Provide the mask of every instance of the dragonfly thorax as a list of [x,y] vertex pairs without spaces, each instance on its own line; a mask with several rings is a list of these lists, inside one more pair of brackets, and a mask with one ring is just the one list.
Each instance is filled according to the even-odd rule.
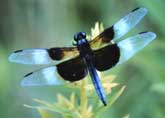
[[84,57],[88,57],[90,55],[91,57],[92,51],[89,44],[88,40],[86,38],[86,33],[84,32],[79,32],[75,34],[74,37],[74,41],[73,45],[77,46],[78,50],[79,50],[80,56],[84,58]]

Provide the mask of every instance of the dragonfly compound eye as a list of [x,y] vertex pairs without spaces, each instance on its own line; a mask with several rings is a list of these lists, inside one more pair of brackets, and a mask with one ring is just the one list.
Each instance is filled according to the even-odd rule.
[[74,40],[77,41],[83,39],[87,38],[86,37],[86,33],[84,32],[79,32],[74,35]]

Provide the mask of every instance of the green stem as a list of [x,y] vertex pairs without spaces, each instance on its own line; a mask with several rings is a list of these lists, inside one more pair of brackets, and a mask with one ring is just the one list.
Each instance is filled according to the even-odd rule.
[[86,81],[84,78],[81,83],[80,93],[81,95],[81,112],[82,118],[85,118],[86,116],[87,102],[87,95],[85,87],[86,85]]

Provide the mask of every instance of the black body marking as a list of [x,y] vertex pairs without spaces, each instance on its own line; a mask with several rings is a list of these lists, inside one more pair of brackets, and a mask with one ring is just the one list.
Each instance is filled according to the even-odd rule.
[[66,61],[57,65],[57,70],[60,76],[64,78],[64,79],[69,81],[72,82],[77,81],[82,79],[86,76],[88,72],[87,73],[87,68],[85,64],[81,58],[79,57],[72,59],[68,61]]
[[145,32],[141,32],[138,34],[143,34],[149,32],[147,31],[143,31]]
[[24,50],[16,50],[18,51],[14,51],[14,53],[22,52]]
[[63,57],[63,51],[59,48],[50,48],[49,50],[48,48],[48,53],[51,58],[51,59],[56,60],[61,60]]
[[120,51],[117,45],[115,44],[111,45],[110,45],[95,51],[94,52],[94,64],[97,70],[102,71],[108,70],[109,69],[116,65],[116,64],[119,60],[120,55]]
[[104,43],[108,43],[109,42],[113,39],[114,35],[114,33],[113,26],[109,28],[105,29],[107,30],[104,30],[103,34],[102,32],[99,37],[102,38],[102,42]]
[[27,74],[23,77],[26,77],[34,73],[32,72],[31,72]]
[[139,9],[141,7],[138,7],[134,9],[130,12],[133,12]]

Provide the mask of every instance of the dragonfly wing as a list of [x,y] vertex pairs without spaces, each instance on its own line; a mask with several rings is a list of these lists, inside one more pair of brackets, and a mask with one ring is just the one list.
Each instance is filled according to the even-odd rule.
[[51,66],[51,67],[44,68],[34,72],[32,72],[24,76],[23,80],[21,82],[21,86],[38,86],[53,85],[60,85],[65,83],[65,81],[61,79],[58,78],[60,78],[57,72],[57,68],[55,66]]
[[113,25],[114,33],[114,35],[113,40],[116,41],[124,35],[129,31],[137,24],[141,21],[143,17],[147,14],[148,10],[145,8],[137,8],[135,9],[127,15],[122,18],[116,23]]
[[70,47],[66,48],[67,47],[63,48],[58,48],[42,49],[28,49],[20,50],[16,51],[9,56],[9,61],[17,63],[26,64],[33,64],[31,65],[35,64],[37,65],[48,64],[52,64],[56,61],[59,61],[68,59],[73,58],[73,57],[78,55],[78,51],[76,47]]
[[59,85],[63,84],[67,82],[72,82],[80,80],[84,78],[87,74],[87,68],[85,64],[81,58],[79,57],[77,57],[70,60],[66,61],[65,61],[61,63],[56,66],[53,66],[41,69],[34,72],[28,73],[30,74],[25,75],[21,83],[22,86],[37,86],[54,85]]
[[53,61],[50,57],[48,53],[47,49],[26,49],[24,50],[20,50],[16,51],[9,56],[9,61],[17,63],[26,64],[46,64],[53,63]]
[[143,48],[149,43],[156,38],[156,34],[152,32],[143,32],[138,34],[134,36],[133,36],[121,41],[117,44],[120,50],[120,56],[118,64],[120,64],[126,61],[136,54],[139,51]]
[[139,51],[143,48],[150,42],[154,39],[156,38],[156,34],[152,32],[142,32],[144,33],[140,33],[134,36],[133,36],[121,41],[118,43],[106,46],[100,49],[94,51],[94,56],[95,62],[94,60],[94,65],[98,71],[103,71],[107,70],[113,67],[117,64],[120,64],[126,61],[136,54]]
[[111,27],[106,29],[99,35],[91,41],[90,40],[90,45],[92,49],[96,50],[97,49],[108,45],[114,43],[112,42],[117,42],[119,38],[120,38],[128,32],[137,24],[138,24],[147,13],[147,9],[145,8],[137,8],[133,10],[128,14],[122,18],[116,23]]

